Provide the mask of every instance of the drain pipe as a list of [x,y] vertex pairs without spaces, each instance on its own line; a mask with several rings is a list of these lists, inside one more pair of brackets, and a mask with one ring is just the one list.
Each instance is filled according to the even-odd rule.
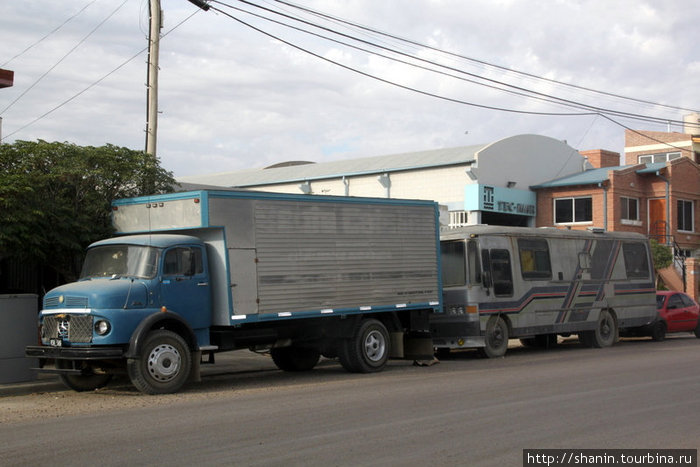
[[601,182],[597,185],[603,189],[603,208],[604,206],[603,213],[603,230],[608,232],[608,187],[605,182]]

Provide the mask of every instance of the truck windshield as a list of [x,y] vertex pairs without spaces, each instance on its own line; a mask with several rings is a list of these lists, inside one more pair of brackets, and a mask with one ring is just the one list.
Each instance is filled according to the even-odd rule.
[[141,278],[153,278],[156,274],[159,254],[159,250],[152,247],[132,245],[110,245],[92,248],[88,251],[83,266],[80,279],[99,277],[125,276]]

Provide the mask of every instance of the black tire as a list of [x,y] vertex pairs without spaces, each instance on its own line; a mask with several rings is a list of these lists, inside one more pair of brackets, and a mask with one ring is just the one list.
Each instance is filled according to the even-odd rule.
[[184,339],[176,333],[165,330],[158,330],[150,332],[147,336],[138,358],[130,359],[127,363],[127,371],[133,385],[140,391],[147,394],[167,394],[177,392],[187,380],[191,371],[192,359],[191,352]]
[[653,324],[650,335],[654,341],[663,341],[665,338],[667,329],[666,325],[663,321],[659,320]]
[[[112,380],[112,375],[106,374],[96,374],[79,375],[74,375],[60,374],[59,377],[63,384],[74,391],[81,392],[92,391],[106,386]],[[62,360],[56,360],[56,369],[73,369],[74,367],[72,361]]]
[[503,357],[507,350],[509,337],[508,327],[504,320],[499,316],[494,316],[488,321],[485,334],[485,346],[478,351],[485,357],[492,358]]
[[281,348],[273,348],[270,353],[273,361],[280,370],[294,372],[308,371],[314,368],[320,359],[320,353],[317,349],[296,347],[285,347]]
[[341,365],[348,371],[358,373],[368,373],[381,371],[384,367],[388,359],[390,352],[390,341],[389,334],[383,323],[375,319],[367,319],[362,321],[356,330],[353,337],[340,342],[338,355]]
[[616,320],[609,310],[605,309],[600,311],[598,322],[595,330],[591,331],[591,344],[593,347],[600,348],[609,347],[613,345],[617,340],[618,333]]
[[696,337],[696,338],[700,338],[700,318],[698,322],[698,323],[694,331],[693,332]]

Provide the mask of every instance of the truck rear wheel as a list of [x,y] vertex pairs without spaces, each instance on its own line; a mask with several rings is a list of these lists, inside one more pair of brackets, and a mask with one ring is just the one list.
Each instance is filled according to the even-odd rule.
[[292,372],[308,371],[314,368],[320,359],[320,353],[317,349],[297,347],[284,347],[280,348],[273,348],[270,353],[274,363],[280,370]]
[[192,362],[191,353],[184,339],[176,333],[165,330],[156,330],[148,334],[141,350],[140,356],[127,362],[127,371],[133,385],[140,391],[147,394],[165,394],[177,392],[189,378]]
[[341,364],[347,371],[359,373],[365,373],[381,371],[387,362],[390,351],[390,343],[389,334],[385,326],[382,322],[375,319],[367,319],[362,321],[356,330],[353,337],[345,340],[339,344],[339,359]]
[[[113,375],[105,374],[96,374],[79,375],[74,375],[60,374],[59,376],[64,385],[75,391],[79,392],[92,391],[104,387],[111,381]],[[56,369],[74,369],[74,365],[72,361],[64,360],[56,360]]]

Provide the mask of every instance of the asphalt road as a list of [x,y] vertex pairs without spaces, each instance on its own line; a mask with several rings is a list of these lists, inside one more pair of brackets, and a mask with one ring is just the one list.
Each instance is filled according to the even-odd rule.
[[414,465],[522,466],[523,448],[700,448],[700,340],[686,334],[659,343],[646,340],[623,341],[610,349],[585,349],[570,341],[548,350],[512,348],[504,359],[479,359],[474,352],[462,352],[429,367],[414,366],[409,362],[392,361],[383,373],[366,375],[348,374],[335,361],[324,361],[312,372],[296,375],[276,370],[267,357],[244,353],[231,353],[221,364],[207,368],[202,382],[188,385],[181,394],[146,397],[119,380],[108,388],[90,393],[76,393],[61,389],[0,397],[0,463],[7,465]]

